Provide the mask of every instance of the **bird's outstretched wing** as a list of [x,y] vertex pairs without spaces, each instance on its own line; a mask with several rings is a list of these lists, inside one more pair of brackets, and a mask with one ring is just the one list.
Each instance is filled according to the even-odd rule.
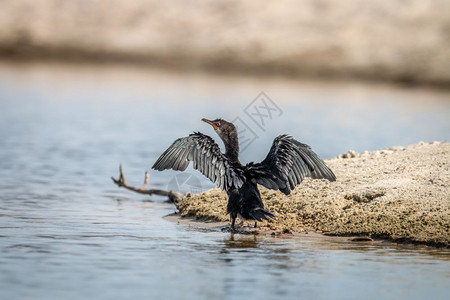
[[221,152],[219,147],[211,137],[195,131],[194,133],[186,137],[177,139],[157,160],[151,168],[161,171],[166,169],[170,169],[184,171],[192,160],[193,167],[198,170],[207,177],[219,187],[225,190],[234,187],[238,188],[242,186],[244,181],[243,170],[235,167],[231,165],[225,155]]
[[304,177],[311,177],[315,179],[325,178],[331,181],[335,181],[336,177],[329,167],[312,150],[308,145],[299,142],[290,136],[286,135],[280,135],[275,139],[267,156],[261,163],[251,163],[247,165],[247,169],[250,173],[250,177],[254,179],[256,183],[260,184],[270,189],[279,190],[287,195],[292,191],[297,184],[301,183]]

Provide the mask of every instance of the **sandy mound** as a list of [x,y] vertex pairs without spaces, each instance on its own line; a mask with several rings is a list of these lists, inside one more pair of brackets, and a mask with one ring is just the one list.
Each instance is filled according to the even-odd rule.
[[[404,147],[394,147],[384,150],[359,154],[352,151],[326,161],[338,178],[336,182],[306,179],[288,197],[281,193],[261,188],[262,197],[266,207],[278,215],[277,221],[260,224],[266,228],[275,229],[287,228],[293,231],[312,230],[337,235],[352,235],[363,234],[398,241],[416,242],[450,247],[450,191],[449,187],[450,177],[450,144],[435,142],[429,144],[421,142],[415,145]],[[229,219],[226,213],[227,195],[217,188],[198,195],[188,195],[176,204],[182,215],[207,220],[225,221]]]

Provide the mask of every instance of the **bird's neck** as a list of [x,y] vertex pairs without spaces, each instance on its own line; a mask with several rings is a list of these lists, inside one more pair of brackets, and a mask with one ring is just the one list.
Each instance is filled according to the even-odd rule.
[[230,162],[235,163],[240,163],[239,160],[238,155],[239,157],[239,145],[237,135],[236,136],[232,136],[225,142],[224,140],[225,150],[225,155],[229,160]]
[[235,163],[239,162],[239,157],[238,159],[239,151],[240,150],[234,148],[226,147],[225,155],[229,160],[231,162],[235,162]]

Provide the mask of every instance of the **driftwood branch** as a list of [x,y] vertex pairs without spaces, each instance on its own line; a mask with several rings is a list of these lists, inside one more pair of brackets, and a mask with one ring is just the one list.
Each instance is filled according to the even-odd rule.
[[167,196],[171,202],[178,202],[184,195],[179,192],[173,191],[171,190],[169,191],[157,189],[147,189],[149,181],[149,172],[146,170],[144,183],[141,187],[137,188],[129,185],[124,175],[122,166],[120,163],[120,175],[119,179],[111,178],[115,184],[119,186],[141,194]]

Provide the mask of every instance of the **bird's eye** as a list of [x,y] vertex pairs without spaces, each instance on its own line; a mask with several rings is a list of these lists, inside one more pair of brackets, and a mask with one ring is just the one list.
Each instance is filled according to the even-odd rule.
[[222,123],[218,122],[215,124],[219,127],[222,125],[220,124]]

